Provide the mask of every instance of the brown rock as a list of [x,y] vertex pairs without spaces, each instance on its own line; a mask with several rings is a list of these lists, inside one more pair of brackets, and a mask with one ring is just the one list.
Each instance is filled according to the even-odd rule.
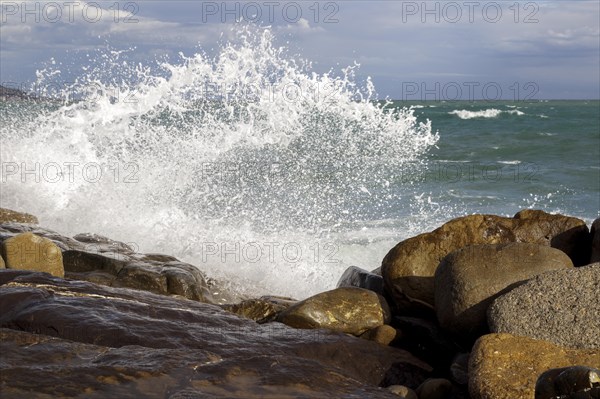
[[0,208],[0,224],[9,223],[14,222],[19,223],[38,224],[38,220],[35,216],[25,213],[19,212],[4,208]]
[[277,320],[292,327],[308,329],[323,328],[352,334],[357,336],[372,328],[388,323],[390,319],[390,314],[388,306],[384,298],[372,291],[353,287],[343,287],[318,294],[291,306],[279,315]]
[[62,253],[59,247],[50,240],[36,235],[32,233],[22,233],[3,241],[1,251],[6,263],[6,267],[12,269],[28,270],[46,272],[58,277],[64,277],[64,273]]
[[389,325],[384,324],[384,325],[373,328],[360,335],[361,338],[376,342],[383,345],[388,345],[395,340],[399,333],[396,329]]
[[546,271],[573,268],[571,260],[564,252],[550,247],[526,243],[509,243],[507,244],[489,244],[468,246],[453,252],[443,259],[435,273],[435,305],[437,317],[442,327],[458,336],[475,337],[487,331],[486,311],[494,299],[521,283]]
[[391,293],[398,308],[404,311],[434,307],[434,284],[433,277],[440,262],[446,255],[468,245],[483,244],[496,244],[514,242],[525,242],[551,246],[561,250],[571,257],[575,266],[587,263],[589,255],[589,232],[584,220],[560,215],[553,215],[541,211],[525,210],[516,214],[514,218],[509,218],[490,215],[471,215],[451,220],[435,230],[400,242],[387,254],[382,263],[382,274],[384,278],[386,290]]
[[472,399],[534,399],[536,383],[541,374],[550,369],[580,365],[592,367],[597,367],[600,363],[600,352],[596,349],[567,349],[548,342],[506,334],[491,334],[481,337],[474,345],[469,364],[469,391]]
[[4,260],[1,255],[0,258],[0,269],[4,269],[6,268]]

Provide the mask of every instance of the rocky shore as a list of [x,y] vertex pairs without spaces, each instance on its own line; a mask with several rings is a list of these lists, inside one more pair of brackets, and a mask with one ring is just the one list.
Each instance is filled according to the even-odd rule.
[[565,399],[600,398],[600,218],[589,228],[582,219],[525,209],[511,218],[489,215],[471,215],[451,220],[435,230],[397,243],[374,271],[352,266],[340,278],[337,288],[300,301],[283,297],[239,298],[194,266],[167,255],[138,253],[126,244],[87,232],[70,238],[40,226],[35,216],[0,208],[0,398],[254,398]]

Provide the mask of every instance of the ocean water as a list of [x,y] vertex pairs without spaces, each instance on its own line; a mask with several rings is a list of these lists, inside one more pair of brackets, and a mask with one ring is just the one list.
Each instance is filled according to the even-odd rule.
[[600,214],[600,101],[411,102],[378,100],[374,85],[356,79],[356,66],[318,75],[308,62],[288,54],[285,48],[276,47],[269,31],[245,36],[239,43],[225,43],[214,58],[201,53],[169,63],[143,65],[126,61],[126,54],[108,51],[98,55],[72,84],[49,85],[59,79],[64,65],[52,65],[40,72],[35,87],[52,87],[61,101],[0,101],[1,206],[37,214],[42,225],[68,235],[90,231],[129,243],[141,252],[168,253],[191,263],[244,295],[278,294],[301,298],[334,287],[340,275],[350,264],[373,270],[398,241],[435,228],[451,218],[479,212],[509,216],[526,207],[578,216],[590,222]]

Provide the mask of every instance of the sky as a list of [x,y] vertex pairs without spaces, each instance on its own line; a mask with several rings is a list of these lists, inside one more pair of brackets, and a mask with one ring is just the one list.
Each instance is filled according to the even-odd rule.
[[0,84],[11,86],[33,83],[36,79],[36,72],[53,63],[63,65],[65,75],[78,75],[89,62],[85,57],[92,52],[109,47],[114,50],[130,49],[130,58],[146,66],[166,57],[175,61],[181,53],[190,56],[201,50],[209,53],[218,51],[219,43],[236,39],[243,24],[251,24],[272,30],[278,44],[287,48],[291,56],[311,60],[315,73],[338,72],[346,66],[358,64],[357,80],[372,78],[379,97],[411,101],[497,99],[515,100],[542,99],[600,99],[600,2],[575,0],[557,1],[266,1],[114,1],[107,2],[63,1],[10,1],[0,0]]

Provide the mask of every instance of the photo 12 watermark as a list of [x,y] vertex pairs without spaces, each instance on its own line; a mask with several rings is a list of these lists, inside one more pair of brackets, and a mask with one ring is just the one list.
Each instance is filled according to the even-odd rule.
[[491,81],[483,82],[474,81],[460,82],[455,81],[447,82],[437,82],[413,81],[411,82],[402,82],[401,89],[401,100],[406,101],[496,101],[504,100],[515,101],[526,101],[535,100],[540,88],[536,82],[519,82],[503,83]]
[[98,183],[104,180],[116,183],[138,183],[140,169],[139,164],[132,162],[127,162],[123,163],[117,162],[106,163],[90,162],[73,162],[63,161],[61,162],[4,162],[0,163],[0,181],[3,183],[11,182],[30,183],[57,183],[62,182],[73,183],[82,181],[88,183]]
[[521,23],[528,24],[539,23],[538,15],[539,11],[538,3],[529,1],[525,2],[467,1],[400,1],[402,23],[416,22],[421,23],[448,23],[452,24],[459,23],[471,23],[482,22],[495,24],[505,20],[516,24]]
[[281,21],[290,24],[304,23],[325,24],[333,24],[339,22],[340,3],[331,1],[225,1],[202,1],[201,5],[202,9],[201,23],[230,23],[243,22],[272,24]]
[[223,241],[215,242],[202,242],[198,247],[202,263],[248,263],[253,264],[260,263],[279,264],[283,263],[294,264],[302,263],[325,264],[337,264],[341,262],[337,257],[339,247],[334,243],[324,243],[320,242],[310,243],[300,243],[292,241],[280,242],[275,241],[269,242],[247,241],[249,242],[233,241]]
[[2,1],[0,4],[0,19],[3,24],[16,22],[25,23],[74,23],[80,21],[88,23],[97,23],[101,21],[111,21],[115,23],[131,24],[140,22],[136,17],[139,13],[139,3],[130,1],[122,2],[110,2],[105,9],[99,2],[72,1]]
[[436,162],[430,169],[427,175],[424,176],[424,180],[442,183],[477,182],[492,182],[532,183],[539,180],[541,169],[538,164],[530,162],[511,162],[501,163],[493,162],[487,163],[465,162],[455,162],[451,163],[441,162]]

